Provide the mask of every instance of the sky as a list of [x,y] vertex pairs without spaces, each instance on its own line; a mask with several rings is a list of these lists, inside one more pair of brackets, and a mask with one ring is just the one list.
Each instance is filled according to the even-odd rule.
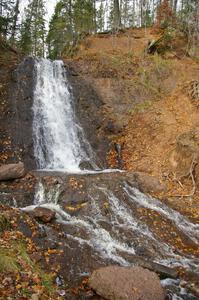
[[[57,0],[46,0],[47,17],[48,21],[50,19],[54,11],[54,8],[56,4],[59,1]],[[30,0],[21,0],[20,9],[21,14],[23,17],[23,12],[25,7],[28,5],[29,1]]]

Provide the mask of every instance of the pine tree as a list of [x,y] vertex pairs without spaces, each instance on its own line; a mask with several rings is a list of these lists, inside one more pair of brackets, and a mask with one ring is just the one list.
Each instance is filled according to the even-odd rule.
[[62,55],[62,53],[66,53],[75,43],[79,36],[82,32],[91,33],[96,32],[96,20],[95,1],[91,0],[62,0],[57,3],[55,8],[55,12],[50,22],[49,30],[48,35],[46,40],[48,47],[49,58],[55,58]]
[[49,57],[53,59],[59,56],[61,56],[62,52],[70,45],[73,40],[73,22],[72,1],[70,0],[63,0],[58,2],[55,8],[55,11],[50,22],[48,35],[47,36],[46,43],[47,41]]
[[31,27],[32,15],[31,8],[30,5],[26,11],[26,16],[22,23],[21,28],[19,46],[24,53],[24,54],[28,55],[32,53],[32,42],[31,31]]
[[34,56],[43,57],[45,52],[45,36],[46,32],[45,27],[45,18],[44,20],[45,12],[45,4],[43,0],[33,0],[31,1],[30,1],[28,6],[26,10],[25,11],[25,18],[22,23],[21,30],[21,35],[20,44],[22,51],[26,54]]
[[0,34],[1,34],[5,37],[3,38],[7,38],[10,32],[12,21],[12,13],[14,5],[14,0],[0,0]]
[[74,29],[77,34],[79,34],[83,32],[90,33],[95,32],[95,25],[93,21],[95,17],[95,9],[93,5],[93,0],[76,0],[74,3],[73,9],[74,9],[73,19],[74,23]]

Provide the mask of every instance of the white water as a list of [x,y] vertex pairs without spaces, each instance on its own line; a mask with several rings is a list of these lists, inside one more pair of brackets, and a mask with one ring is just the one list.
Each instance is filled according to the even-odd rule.
[[[125,202],[119,199],[110,191],[103,187],[97,186],[95,191],[99,190],[104,194],[104,198],[108,205],[109,213],[106,217],[99,206],[97,192],[95,198],[89,195],[89,213],[81,216],[72,216],[63,210],[59,203],[60,185],[56,185],[49,190],[46,190],[44,185],[40,182],[36,191],[34,205],[23,209],[26,211],[31,211],[37,206],[46,207],[56,212],[57,221],[64,224],[69,225],[77,229],[78,233],[80,229],[86,231],[86,237],[78,234],[74,234],[66,233],[66,237],[75,241],[79,244],[79,247],[89,246],[93,249],[93,253],[97,253],[100,257],[126,266],[130,264],[126,256],[137,254],[133,241],[135,240],[142,248],[147,250],[153,254],[155,249],[154,261],[158,262],[171,267],[178,266],[182,266],[197,273],[198,259],[190,257],[184,257],[183,255],[175,254],[170,246],[159,240],[148,227],[146,224],[137,219],[133,214],[132,207],[128,206]],[[134,196],[128,192],[129,196],[133,202],[143,205],[143,197],[146,203],[150,203],[151,198],[143,194],[136,189],[133,188]],[[159,210],[159,201],[154,200],[154,204],[150,209],[161,212],[162,215],[166,215],[169,219],[173,218],[169,214],[166,206]],[[186,228],[181,226],[187,220],[181,214],[175,221],[175,225],[180,228],[184,234],[188,234]],[[110,225],[109,232],[102,224],[102,222]],[[129,239],[133,242],[130,246],[127,242]],[[190,221],[189,227],[195,226]],[[124,186],[124,191],[127,191],[127,186]],[[190,238],[193,237],[189,231]]]
[[[34,154],[37,161],[38,168],[43,169],[63,169],[69,172],[80,172],[79,164],[83,161],[91,161],[93,155],[90,146],[84,137],[83,130],[77,122],[75,116],[72,103],[72,97],[62,61],[52,61],[45,59],[36,60],[35,66],[36,80],[36,86],[34,94],[33,113],[34,117],[33,122],[34,150]],[[86,153],[82,146],[84,143],[87,153]]]
[[142,206],[149,209],[157,212],[164,216],[168,219],[172,221],[175,225],[178,228],[185,234],[194,242],[199,245],[199,226],[198,224],[194,224],[190,222],[183,216],[178,212],[167,206],[163,203],[158,200],[144,194],[135,188],[128,185],[125,185],[125,190],[127,194],[132,201],[136,202],[138,206]]
[[168,294],[172,297],[172,300],[175,300],[192,299],[192,295],[189,293],[187,289],[181,286],[181,284],[180,280],[176,280],[168,278],[161,281],[162,286],[166,288],[169,292]]
[[[93,255],[97,253],[102,259],[111,261],[123,265],[130,265],[128,258],[132,255],[136,254],[136,243],[144,249],[151,251],[152,255],[155,253],[154,260],[168,265],[179,266],[183,266],[190,270],[197,270],[198,260],[190,257],[185,257],[175,254],[170,246],[160,241],[147,226],[135,217],[133,212],[133,208],[122,200],[117,198],[113,192],[101,187],[96,187],[96,191],[101,191],[108,204],[109,213],[106,217],[103,212],[98,201],[96,192],[95,200],[88,192],[90,210],[88,215],[72,216],[68,213],[64,211],[59,203],[60,190],[60,184],[47,191],[44,185],[40,182],[36,191],[34,205],[26,208],[24,210],[31,210],[38,206],[46,207],[54,210],[58,221],[77,229],[78,234],[66,233],[66,237],[77,242],[79,247],[90,246],[93,250]],[[93,162],[93,154],[89,144],[84,137],[83,130],[78,124],[75,117],[70,89],[63,67],[63,62],[59,61],[52,62],[48,60],[43,59],[37,61],[35,69],[36,73],[36,88],[34,94],[34,103],[33,107],[34,119],[33,125],[34,143],[34,154],[40,169],[49,169],[53,171],[58,170],[71,173],[77,173],[81,172],[79,165],[83,161],[88,161],[96,168]],[[196,243],[199,243],[199,227],[190,222],[178,212],[168,207],[159,201],[144,195],[136,189],[126,185],[120,187],[130,200],[138,206],[142,206],[159,213],[174,223],[175,226]],[[182,289],[180,297],[173,295],[173,299],[180,299],[184,291]],[[81,229],[87,234],[81,236]],[[109,226],[109,230],[107,230],[103,223]],[[103,172],[111,172],[111,170],[104,170]],[[89,171],[90,175],[96,171]],[[129,244],[129,238],[132,243]]]

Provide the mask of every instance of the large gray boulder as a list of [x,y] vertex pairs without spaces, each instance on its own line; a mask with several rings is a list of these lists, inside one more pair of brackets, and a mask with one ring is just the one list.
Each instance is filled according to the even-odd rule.
[[21,162],[20,162],[16,164],[9,164],[1,165],[0,168],[0,181],[4,181],[8,180],[17,179],[25,176],[26,173],[25,170],[24,164]]
[[130,268],[115,266],[111,266],[109,267],[101,268],[95,271],[92,275],[89,282],[91,288],[100,296],[108,300],[164,300],[166,295],[158,277],[155,273],[140,267],[130,267]]

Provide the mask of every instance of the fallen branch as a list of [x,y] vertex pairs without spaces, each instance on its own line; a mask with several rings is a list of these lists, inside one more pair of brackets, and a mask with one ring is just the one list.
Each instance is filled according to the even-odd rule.
[[158,274],[159,274],[160,278],[174,278],[174,279],[178,278],[179,275],[177,270],[155,262],[148,260],[136,255],[132,255],[128,257],[128,261],[134,265],[136,265],[145,268]]

